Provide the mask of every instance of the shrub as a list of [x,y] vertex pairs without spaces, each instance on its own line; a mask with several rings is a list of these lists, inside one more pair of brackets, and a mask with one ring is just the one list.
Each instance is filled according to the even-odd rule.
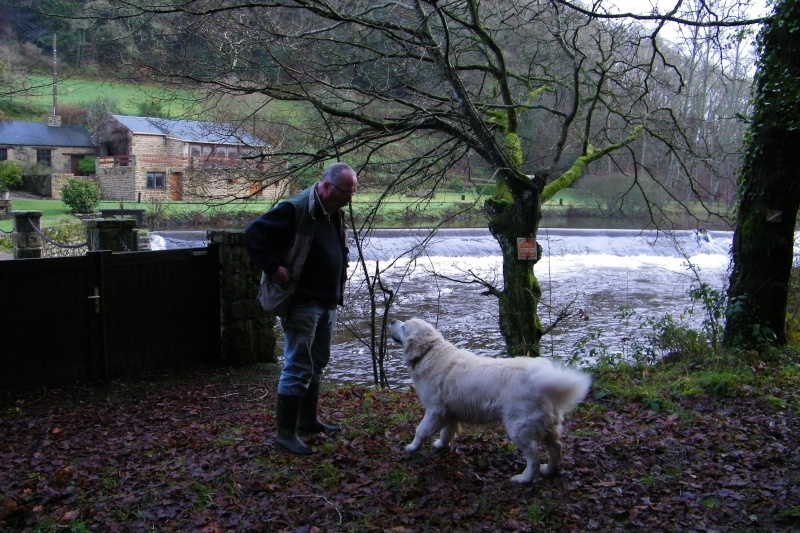
[[459,179],[455,179],[449,183],[449,188],[452,190],[456,192],[463,192],[465,185],[463,181]]
[[86,156],[78,161],[78,169],[81,173],[86,174],[93,174],[95,171],[95,165],[96,161],[94,157],[90,156]]
[[96,183],[92,181],[83,179],[69,179],[62,190],[62,197],[64,204],[71,208],[74,213],[91,213],[95,211],[101,199],[100,189]]
[[22,168],[16,161],[10,160],[7,160],[0,162],[0,192],[6,191],[11,187],[20,185],[23,181]]
[[165,112],[163,104],[160,102],[152,100],[143,101],[137,102],[136,106],[138,115],[145,117],[168,118],[169,113]]
[[81,106],[71,106],[61,105],[58,109],[58,113],[61,117],[61,121],[63,125],[74,125],[85,126],[87,123],[87,110]]

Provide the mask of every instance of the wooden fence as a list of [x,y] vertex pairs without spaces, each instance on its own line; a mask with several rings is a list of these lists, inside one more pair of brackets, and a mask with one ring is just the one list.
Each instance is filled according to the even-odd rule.
[[218,362],[220,357],[220,270],[217,244],[209,247],[138,253],[89,252],[86,256],[45,259],[23,259],[0,262],[0,389],[15,389],[87,379],[105,379],[150,369],[171,368]]

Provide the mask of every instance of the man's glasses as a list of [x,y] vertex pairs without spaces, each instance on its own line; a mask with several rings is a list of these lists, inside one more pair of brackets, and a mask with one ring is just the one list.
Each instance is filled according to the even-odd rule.
[[350,192],[343,189],[331,182],[327,182],[338,191],[349,198],[352,198],[355,193],[356,192]]

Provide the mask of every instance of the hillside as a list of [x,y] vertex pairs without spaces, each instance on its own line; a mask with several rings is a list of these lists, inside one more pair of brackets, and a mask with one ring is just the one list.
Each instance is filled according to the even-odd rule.
[[[106,102],[111,105],[110,112],[131,115],[138,115],[145,110],[153,110],[155,101],[164,116],[190,116],[191,112],[187,105],[191,93],[187,91],[182,94],[172,94],[157,86],[110,79],[80,79],[68,77],[57,81],[57,102],[59,113],[65,118],[65,122],[72,123],[89,109],[101,102]],[[16,80],[16,85],[19,89],[10,95],[0,98],[0,109],[5,119],[21,121],[40,121],[50,114],[54,103],[52,77],[41,76],[28,76]]]

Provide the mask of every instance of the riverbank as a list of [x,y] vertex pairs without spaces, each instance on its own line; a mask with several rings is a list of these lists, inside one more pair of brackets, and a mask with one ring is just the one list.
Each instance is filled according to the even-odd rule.
[[[409,457],[403,450],[423,412],[414,392],[408,387],[382,391],[366,387],[338,387],[322,392],[322,413],[345,428],[339,434],[312,436],[306,440],[318,451],[314,457],[295,457],[279,451],[273,443],[276,365],[263,365],[229,369],[198,369],[93,385],[78,385],[3,396],[0,402],[0,531],[106,530],[318,532],[533,531],[617,531],[634,528],[656,531],[796,531],[800,524],[800,493],[795,489],[800,470],[797,378],[784,362],[773,369],[762,364],[757,378],[748,375],[724,388],[699,388],[692,394],[674,394],[652,374],[597,375],[589,398],[566,419],[564,434],[564,475],[527,486],[512,485],[507,478],[520,471],[523,461],[500,429],[467,430],[444,455],[427,448]],[[696,379],[679,364],[676,368],[685,380]],[[681,380],[668,380],[681,390]]]

